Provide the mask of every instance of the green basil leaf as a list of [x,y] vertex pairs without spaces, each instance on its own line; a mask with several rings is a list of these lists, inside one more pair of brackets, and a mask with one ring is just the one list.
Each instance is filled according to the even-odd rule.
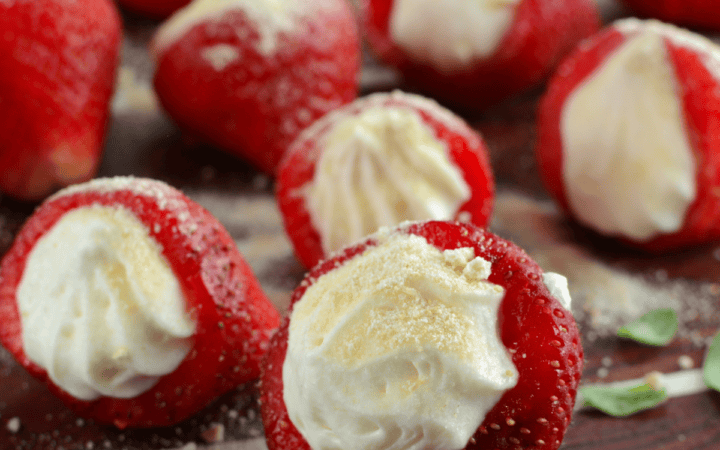
[[596,408],[610,415],[617,417],[623,417],[654,407],[666,399],[667,395],[665,389],[656,390],[648,384],[643,384],[636,386],[627,388],[604,386],[585,386],[580,388],[580,392],[585,401],[585,405]]
[[711,344],[704,363],[703,372],[704,380],[707,387],[713,389],[720,391],[720,332],[714,338]]
[[645,344],[657,346],[666,345],[671,341],[677,330],[679,324],[676,312],[671,308],[664,308],[649,312],[636,320],[622,327],[618,331],[618,336],[632,339]]

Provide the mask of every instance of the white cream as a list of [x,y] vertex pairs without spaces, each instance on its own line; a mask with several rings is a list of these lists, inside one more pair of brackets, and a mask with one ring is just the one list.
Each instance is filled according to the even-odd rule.
[[446,144],[435,137],[433,130],[427,126],[413,109],[396,106],[379,106],[366,109],[356,115],[349,115],[334,123],[332,130],[321,144],[324,149],[317,162],[314,178],[302,189],[313,224],[320,234],[323,250],[327,253],[341,248],[375,231],[382,226],[394,226],[404,221],[425,219],[448,220],[454,218],[460,206],[470,198],[470,189],[456,165],[450,161]]
[[466,68],[475,62],[491,56],[496,50],[513,21],[519,0],[394,0],[390,16],[389,29],[392,40],[418,61],[428,63],[443,71],[450,72]]
[[279,34],[293,31],[297,25],[297,17],[300,15],[305,2],[301,1],[273,0],[195,0],[172,15],[158,30],[153,42],[153,53],[159,55],[194,27],[208,20],[220,20],[225,15],[233,11],[242,11],[254,25],[259,35],[258,43],[256,48],[258,52],[267,55],[274,53],[277,47]]
[[563,179],[570,206],[580,221],[602,233],[627,237],[639,241],[649,240],[662,233],[669,233],[679,230],[683,223],[686,211],[696,197],[696,163],[686,130],[680,95],[671,62],[668,58],[664,29],[651,22],[652,26],[636,27],[628,37],[587,80],[582,83],[568,99],[560,117],[563,148]]
[[486,280],[492,266],[468,248],[441,252],[421,237],[392,233],[378,236],[379,244],[317,279],[295,306],[291,317],[287,354],[283,368],[284,400],[292,421],[314,450],[462,449],[504,392],[517,384],[517,371],[499,337],[497,311],[505,290]]
[[571,297],[569,292],[568,281],[565,276],[551,272],[543,273],[543,282],[550,292],[552,296],[556,298],[567,311],[571,310]]
[[97,205],[75,209],[65,214],[36,244],[29,254],[17,292],[18,307],[21,314],[23,349],[30,360],[47,371],[51,380],[63,390],[81,400],[92,400],[101,396],[132,398],[151,388],[160,378],[176,369],[191,348],[195,325],[186,310],[185,299],[178,281],[156,242],[137,218],[122,208],[112,208]]

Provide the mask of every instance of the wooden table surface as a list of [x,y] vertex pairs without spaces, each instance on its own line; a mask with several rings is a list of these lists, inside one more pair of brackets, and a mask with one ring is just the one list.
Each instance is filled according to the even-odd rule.
[[[657,257],[640,254],[593,235],[566,221],[546,196],[538,176],[532,151],[535,137],[534,118],[539,91],[466,119],[486,137],[498,186],[492,230],[524,247],[546,270],[564,273],[569,279],[575,314],[581,328],[586,358],[583,384],[638,378],[652,371],[675,372],[690,364],[701,368],[709,339],[720,329],[720,244]],[[150,81],[152,67],[145,46],[156,24],[128,16],[121,77],[100,176],[131,175],[159,178],[179,188],[214,213],[228,229],[256,273],[270,299],[283,311],[287,308],[289,294],[304,274],[285,236],[273,196],[273,181],[235,158],[183,136],[153,100]],[[257,392],[253,385],[240,386],[179,426],[156,430],[120,431],[77,418],[20,367],[0,347],[0,449],[125,449],[196,448],[255,450],[265,449],[257,404]],[[627,418],[613,418],[589,409],[578,410],[561,448],[567,450],[593,450],[720,449],[720,393],[705,391],[669,400],[660,406]],[[678,310],[682,325],[674,341],[668,347],[652,348],[614,337],[617,326],[645,311],[667,305]],[[0,197],[0,253],[6,250],[20,225],[36,206]],[[368,59],[362,77],[363,93],[399,87],[397,79],[389,70]],[[607,1],[603,2],[606,21],[623,12]],[[210,446],[207,431],[225,431],[222,441]],[[16,433],[8,423],[21,425]]]

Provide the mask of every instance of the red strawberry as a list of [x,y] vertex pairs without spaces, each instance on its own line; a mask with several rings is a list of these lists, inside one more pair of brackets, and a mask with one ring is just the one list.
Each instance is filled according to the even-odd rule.
[[[63,190],[43,203],[26,223],[0,265],[0,341],[29,372],[43,381],[77,414],[122,428],[164,426],[183,420],[226,391],[259,375],[259,364],[272,331],[279,325],[279,316],[235,246],[233,239],[212,215],[178,191],[161,182],[146,179],[116,178],[95,180]],[[161,361],[174,358],[169,373],[158,368]]]
[[432,0],[413,2],[406,0],[367,0],[363,14],[367,38],[372,48],[382,60],[398,68],[407,82],[440,101],[472,109],[480,109],[539,84],[578,41],[592,34],[599,28],[600,21],[596,3],[591,0],[524,0],[468,2],[458,0],[439,2]]
[[309,269],[331,252],[358,240],[382,226],[394,226],[405,220],[435,219],[440,220],[460,219],[481,226],[487,225],[493,206],[494,184],[486,146],[481,136],[456,115],[428,99],[398,91],[389,94],[379,93],[358,100],[318,120],[291,145],[278,173],[277,198],[287,231],[300,261]]
[[118,3],[127,10],[152,18],[160,19],[165,18],[177,10],[186,5],[191,1],[189,0],[118,0]]
[[321,0],[315,1],[287,0],[282,2],[238,0],[198,0],[175,14],[160,28],[153,42],[153,51],[158,62],[154,82],[159,99],[170,116],[183,128],[229,152],[243,157],[265,172],[273,174],[287,147],[302,129],[327,112],[356,98],[360,53],[356,24],[345,0]]
[[720,58],[720,49],[704,37],[658,22],[627,19],[614,23],[580,47],[563,63],[550,83],[539,109],[537,155],[542,176],[549,191],[566,211],[584,225],[604,234],[622,239],[638,247],[654,251],[664,251],[720,238],[720,203],[716,194],[720,184],[720,124],[716,113],[720,108],[720,101],[717,96]]
[[623,0],[621,1],[637,13],[643,16],[659,19],[666,22],[674,23],[694,27],[700,27],[715,30],[720,30],[720,6],[715,0]]
[[[470,449],[516,448],[557,449],[569,424],[583,364],[583,353],[577,328],[571,314],[549,290],[543,281],[544,276],[540,268],[518,247],[488,232],[468,224],[441,222],[420,222],[405,225],[393,232],[373,236],[363,243],[347,248],[313,268],[293,294],[291,301],[295,311],[307,292],[324,278],[342,267],[363,260],[374,247],[384,245],[395,233],[420,236],[437,249],[444,250],[471,247],[476,255],[490,262],[492,267],[488,281],[502,287],[505,292],[498,311],[498,333],[519,374],[517,384],[503,394],[486,415],[465,448]],[[292,321],[287,319],[271,340],[261,376],[261,410],[269,450],[310,449],[308,444],[289,417],[285,402],[283,374],[288,342],[288,330],[297,316],[293,312]],[[405,275],[404,266],[389,261],[391,277]],[[329,392],[325,398],[343,397],[343,393]],[[359,421],[356,427],[348,426],[349,430],[369,428]],[[353,284],[352,290],[363,290],[365,286]],[[332,316],[326,320],[345,320]],[[354,385],[347,395],[360,387]],[[444,398],[443,393],[437,392],[438,398]],[[324,347],[323,353],[334,349]]]
[[109,101],[113,91],[121,34],[121,23],[114,4],[109,0],[68,1],[54,0],[20,0],[0,3],[0,29],[4,38],[0,40],[0,136],[0,190],[19,199],[38,200],[60,187],[89,179],[95,174],[102,150],[109,114]]

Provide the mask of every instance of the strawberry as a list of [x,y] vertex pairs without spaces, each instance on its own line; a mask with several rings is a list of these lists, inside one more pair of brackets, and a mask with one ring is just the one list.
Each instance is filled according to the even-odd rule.
[[184,129],[233,154],[243,157],[265,172],[273,174],[287,147],[302,129],[327,112],[354,99],[357,94],[360,53],[358,31],[349,6],[345,0],[320,0],[316,1],[284,0],[280,2],[239,0],[198,0],[178,12],[162,25],[151,44],[157,63],[154,85],[161,102],[168,114]]
[[186,5],[191,1],[189,0],[118,0],[118,3],[124,8],[135,13],[155,19],[162,19],[167,17],[177,10]]
[[199,410],[223,392],[259,376],[259,364],[270,336],[279,323],[279,315],[267,298],[227,231],[207,211],[175,189],[159,181],[119,177],[97,180],[67,188],[45,201],[27,221],[0,265],[0,343],[33,375],[47,383],[50,390],[79,415],[121,428],[163,426],[179,422]]
[[706,28],[712,30],[720,30],[720,5],[716,2],[712,0],[621,0],[624,4],[640,15],[651,18],[655,18],[667,22],[693,27],[697,27]]
[[[497,314],[498,334],[518,372],[517,383],[503,394],[486,415],[464,449],[518,448],[557,449],[569,424],[583,364],[583,353],[577,328],[566,302],[561,304],[560,298],[570,299],[550,292],[544,281],[546,274],[520,249],[513,244],[471,224],[429,221],[406,224],[393,231],[371,236],[366,241],[345,249],[314,267],[291,296],[291,307],[297,311],[305,295],[326,277],[343,267],[364,259],[374,248],[384,245],[393,235],[419,236],[441,251],[471,247],[476,255],[490,262],[492,268],[487,280],[503,288],[504,292]],[[261,411],[269,450],[310,449],[309,445],[289,416],[285,401],[288,380],[296,380],[291,376],[283,378],[289,336],[288,331],[298,316],[294,311],[273,337],[264,361],[261,377]],[[389,277],[405,275],[403,263],[394,267],[390,256]],[[369,428],[368,420],[361,420],[354,426],[348,424],[348,430]],[[344,398],[341,392],[328,392],[324,399]],[[412,411],[400,411],[401,421],[411,420]],[[362,291],[365,286],[353,284],[351,290]],[[333,347],[323,347],[323,354],[333,351]],[[373,280],[379,285],[385,285],[388,280]],[[345,320],[328,315],[327,320]],[[437,392],[437,398],[444,398],[444,392]],[[340,336],[333,334],[329,339],[336,340]],[[362,387],[354,385],[350,393]],[[423,335],[423,331],[416,331],[415,336]],[[379,429],[372,434],[382,434],[383,430]],[[413,433],[419,429],[409,425]],[[396,435],[402,434],[402,430],[394,430]],[[317,324],[327,319],[319,317]],[[321,290],[328,299],[327,291]]]
[[358,100],[318,120],[294,141],[279,169],[276,196],[286,230],[302,263],[309,268],[333,251],[343,247],[375,231],[381,226],[393,226],[405,220],[435,219],[439,220],[460,219],[482,226],[487,225],[493,206],[494,184],[487,149],[481,136],[456,115],[432,101],[418,96],[397,91],[392,93],[377,93]]
[[362,13],[366,36],[373,50],[385,62],[399,69],[407,83],[443,102],[472,110],[481,109],[540,84],[578,41],[594,33],[601,26],[596,2],[589,0],[521,0],[470,2],[458,0],[439,2],[432,0],[413,2],[406,0],[367,0]]
[[564,210],[582,224],[599,233],[617,238],[633,246],[655,252],[661,252],[720,239],[720,203],[716,194],[720,184],[720,150],[717,111],[720,107],[717,95],[720,58],[720,49],[704,37],[660,22],[624,19],[609,26],[577,49],[560,67],[550,83],[539,108],[536,153],[541,174],[547,188]]
[[21,0],[0,3],[0,26],[4,39],[0,39],[0,133],[3,137],[0,149],[0,190],[22,200],[39,200],[58,188],[89,179],[95,174],[102,151],[109,115],[109,103],[113,90],[121,37],[121,22],[112,0],[65,1],[57,0]]

